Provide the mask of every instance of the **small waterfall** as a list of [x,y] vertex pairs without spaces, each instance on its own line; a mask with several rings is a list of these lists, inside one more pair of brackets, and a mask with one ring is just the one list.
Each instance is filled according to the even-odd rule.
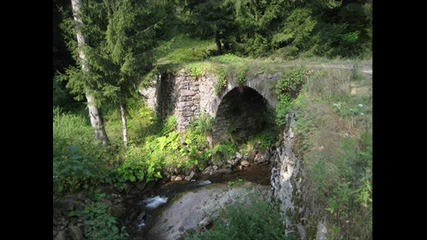
[[146,208],[150,209],[154,209],[166,203],[168,199],[167,197],[155,196],[156,197],[149,198],[143,201],[143,204],[144,202]]

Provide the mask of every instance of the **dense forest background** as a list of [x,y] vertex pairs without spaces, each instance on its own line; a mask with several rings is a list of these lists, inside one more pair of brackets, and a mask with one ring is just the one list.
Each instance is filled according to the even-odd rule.
[[[162,49],[174,47],[160,44],[174,38],[181,42],[175,46],[186,45],[197,48],[208,42],[212,42],[212,48],[206,47],[205,52],[199,54],[204,58],[214,55],[230,53],[243,57],[258,57],[287,60],[299,58],[321,57],[332,58],[371,58],[372,44],[372,0],[313,0],[309,1],[297,0],[245,0],[241,1],[233,0],[164,0],[156,2],[156,7],[146,11],[152,11],[150,18],[155,19],[156,31],[151,37],[153,41],[149,43],[151,49]],[[64,31],[59,27],[65,16],[71,16],[70,8],[71,2],[66,0],[53,0],[53,73],[64,72],[65,67],[76,64],[64,38]],[[67,109],[74,108],[78,105],[65,87],[66,83],[54,81],[54,105]],[[154,51],[154,59],[163,57],[164,51]],[[81,1],[85,4],[97,4],[101,6],[103,1]],[[106,28],[107,24],[98,22],[100,28]],[[157,66],[155,61],[149,64],[148,68]],[[151,1],[142,1],[145,5]],[[59,8],[64,10],[62,15]],[[76,35],[70,34],[70,38]],[[92,20],[96,21],[96,16]]]

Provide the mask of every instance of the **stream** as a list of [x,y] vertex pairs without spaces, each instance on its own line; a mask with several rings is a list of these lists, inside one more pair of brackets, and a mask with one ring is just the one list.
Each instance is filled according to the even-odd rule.
[[156,239],[160,240],[179,239],[194,231],[200,230],[201,227],[209,227],[217,215],[220,209],[236,201],[250,191],[257,191],[262,196],[266,197],[270,195],[271,164],[265,162],[264,164],[252,165],[240,171],[224,174],[200,175],[194,180],[189,181],[161,182],[148,187],[149,191],[144,191],[144,194],[139,196],[139,201],[135,201],[133,206],[128,206],[138,212],[137,216],[132,215],[132,217],[128,218],[126,226],[131,239]]

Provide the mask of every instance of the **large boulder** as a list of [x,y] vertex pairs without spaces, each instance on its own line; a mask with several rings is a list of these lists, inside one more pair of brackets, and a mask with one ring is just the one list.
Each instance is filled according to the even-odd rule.
[[180,239],[186,232],[199,230],[213,221],[219,216],[220,210],[228,205],[238,203],[244,200],[251,192],[263,198],[268,198],[270,195],[270,186],[256,184],[247,182],[240,186],[230,186],[226,183],[216,183],[209,186],[186,192],[172,202],[157,216],[152,228],[148,231],[148,239],[170,240]]

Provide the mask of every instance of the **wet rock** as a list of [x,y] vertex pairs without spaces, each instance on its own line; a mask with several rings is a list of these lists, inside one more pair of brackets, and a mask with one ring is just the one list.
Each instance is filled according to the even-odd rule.
[[213,167],[211,166],[209,166],[203,170],[202,174],[209,174],[213,171]]
[[230,169],[219,169],[217,172],[217,173],[222,174],[227,174],[232,172],[232,170]]
[[[147,239],[153,239],[170,240],[181,239],[186,233],[199,229],[208,225],[220,216],[221,209],[232,203],[240,204],[240,201],[245,201],[247,196],[252,192],[259,192],[263,189],[269,190],[270,187],[247,182],[242,186],[231,188],[225,183],[218,184],[218,183],[213,184],[208,188],[199,188],[198,190],[185,192],[178,198],[172,201],[159,215],[155,220],[152,227],[148,232]],[[263,194],[257,196],[265,197]]]
[[115,205],[111,206],[110,210],[110,214],[118,218],[119,218],[123,217],[126,213],[126,209],[124,205],[122,203]]
[[64,240],[66,239],[66,235],[65,231],[62,231],[58,232],[59,233],[55,236],[54,240]]
[[233,158],[227,161],[227,163],[233,166],[237,165],[239,163],[239,159],[238,159],[235,157],[233,157]]
[[250,164],[248,161],[244,160],[240,163],[240,164],[245,167],[248,167]]
[[183,180],[181,176],[177,176],[174,180],[175,181],[182,181]]
[[135,184],[137,185],[136,186],[139,191],[143,191],[145,189],[146,185],[146,183],[144,182],[139,182]]
[[244,170],[243,169],[243,167],[244,166],[241,165],[237,166],[237,170],[240,171]]
[[204,180],[206,181],[202,181],[195,183],[199,186],[203,186],[211,184],[212,182],[208,180]]
[[137,220],[138,222],[143,221],[146,219],[146,214],[147,213],[143,212],[139,214],[137,218]]
[[216,171],[218,168],[217,164],[216,166],[215,164],[213,167],[213,171],[214,169]]
[[239,159],[243,158],[242,157],[242,156],[240,152],[237,152],[236,154],[236,158]]
[[189,181],[194,177],[195,173],[194,171],[191,171],[190,175],[185,177],[185,180]]
[[254,158],[254,162],[257,163],[263,162],[264,161],[264,157],[259,153],[257,153]]
[[138,213],[139,212],[135,209],[131,209],[130,212],[130,216],[129,214],[128,219],[132,220],[135,219],[135,218]]
[[70,226],[69,228],[69,232],[72,240],[80,240],[84,239],[83,236],[83,234],[81,228],[77,226]]

